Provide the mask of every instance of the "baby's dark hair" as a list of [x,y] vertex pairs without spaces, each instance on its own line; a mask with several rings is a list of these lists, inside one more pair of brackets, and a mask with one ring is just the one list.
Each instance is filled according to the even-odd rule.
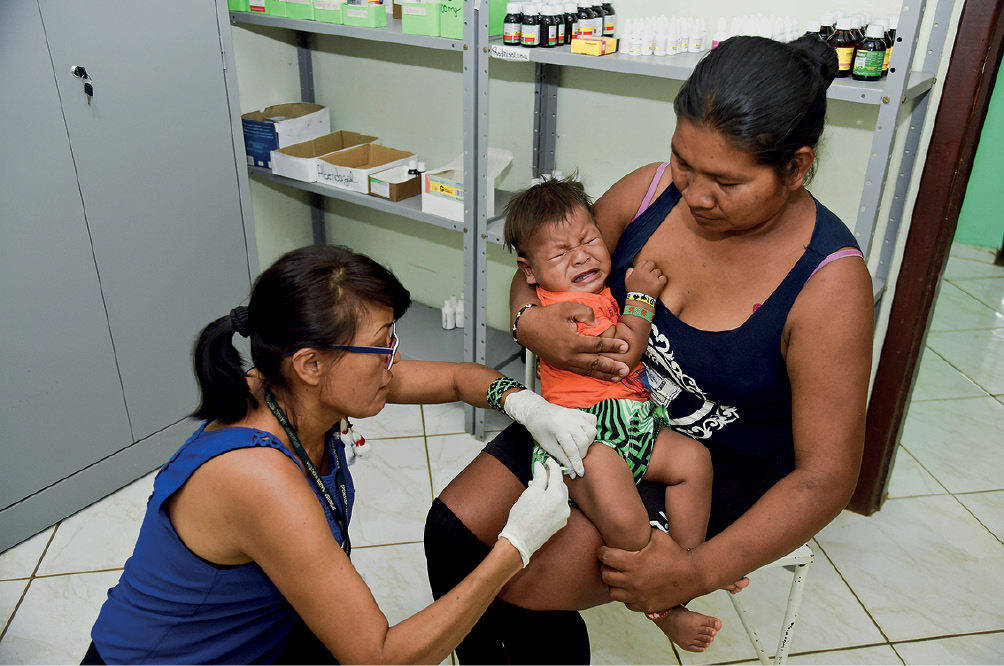
[[395,320],[401,317],[411,304],[410,294],[390,271],[372,259],[342,246],[319,245],[297,249],[285,254],[256,279],[245,314],[235,316],[228,314],[207,325],[196,341],[193,356],[195,372],[201,394],[201,403],[192,415],[197,418],[232,423],[244,417],[249,409],[258,406],[248,387],[240,355],[232,341],[234,332],[239,329],[250,338],[251,355],[255,368],[267,386],[274,388],[289,388],[283,372],[283,363],[287,355],[302,348],[324,348],[330,345],[350,343],[355,334],[361,316],[371,306],[391,308]]
[[678,118],[683,118],[696,125],[719,132],[735,146],[749,153],[758,164],[770,166],[781,176],[790,175],[796,150],[804,146],[815,149],[824,127],[826,111],[826,92],[837,71],[837,59],[833,50],[814,36],[808,35],[787,44],[756,36],[738,36],[726,40],[703,57],[674,99],[674,110]]
[[546,178],[542,182],[515,194],[504,206],[503,213],[505,220],[503,234],[505,247],[511,251],[515,249],[518,257],[526,257],[527,245],[537,230],[546,225],[559,223],[564,220],[576,209],[583,208],[593,215],[592,201],[575,173],[560,179]]

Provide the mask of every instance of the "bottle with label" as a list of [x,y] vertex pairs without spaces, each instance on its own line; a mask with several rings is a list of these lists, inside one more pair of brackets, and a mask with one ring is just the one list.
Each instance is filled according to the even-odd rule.
[[597,37],[602,36],[605,23],[605,13],[601,3],[593,2],[590,7],[595,16],[594,31],[593,35]]
[[588,3],[584,0],[579,0],[577,4],[578,23],[577,34],[578,37],[585,37],[593,35],[595,17]]
[[419,173],[418,168],[418,162],[417,158],[410,158],[408,164],[408,174],[413,177],[418,176]]
[[823,41],[827,41],[830,36],[832,35],[835,30],[834,25],[835,20],[833,14],[823,14],[820,18],[820,28],[819,33],[820,37]]
[[881,77],[883,63],[885,59],[886,47],[884,32],[882,26],[878,24],[871,24],[866,32],[865,37],[858,46],[855,55],[851,75],[854,80],[863,81],[878,81]]
[[631,32],[632,28],[632,21],[627,19],[624,23],[623,30],[618,42],[618,53],[629,53],[632,36]]
[[564,4],[565,39],[564,44],[570,44],[572,39],[577,36],[578,24],[578,15],[577,4],[573,2]]
[[842,78],[850,76],[853,62],[856,43],[850,32],[851,23],[849,18],[839,18],[837,24],[837,28],[827,41],[828,45],[833,48],[837,56],[838,62],[838,67],[835,77]]
[[898,16],[889,16],[887,20],[888,21],[887,40],[887,49],[886,58],[887,62],[883,76],[888,75],[888,62],[891,61],[891,57],[896,40],[896,34],[898,26]]
[[521,45],[522,14],[519,10],[519,3],[515,2],[509,2],[506,6],[506,14],[503,24],[503,43],[507,45]]
[[465,324],[465,307],[463,297],[462,295],[456,298],[454,307],[455,319],[455,324],[457,328],[463,328]]
[[556,47],[565,44],[565,24],[563,8],[563,4],[559,2],[555,2],[550,5],[549,10],[556,29]]
[[556,36],[557,32],[555,23],[548,4],[545,3],[541,6],[539,18],[540,38],[539,46],[542,48],[552,48],[556,46]]
[[523,20],[521,30],[521,46],[528,48],[534,48],[540,45],[540,26],[538,12],[535,3],[525,3],[523,9]]
[[612,3],[606,2],[608,3],[602,3],[604,14],[603,36],[613,37],[615,34],[617,21],[615,11]]

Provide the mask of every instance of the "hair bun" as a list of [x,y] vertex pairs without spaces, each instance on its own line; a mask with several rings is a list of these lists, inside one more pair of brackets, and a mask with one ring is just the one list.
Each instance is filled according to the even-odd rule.
[[822,78],[824,90],[832,84],[838,70],[838,61],[834,50],[816,36],[812,35],[804,35],[789,44],[796,52],[812,62],[816,70]]

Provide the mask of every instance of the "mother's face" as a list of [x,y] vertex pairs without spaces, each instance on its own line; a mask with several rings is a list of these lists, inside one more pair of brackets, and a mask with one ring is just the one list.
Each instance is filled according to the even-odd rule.
[[680,117],[672,139],[671,167],[673,179],[700,230],[717,235],[730,235],[743,234],[766,228],[779,217],[792,192],[801,186],[801,178],[784,183],[773,168],[756,163],[751,154],[733,145],[719,132],[692,123]]

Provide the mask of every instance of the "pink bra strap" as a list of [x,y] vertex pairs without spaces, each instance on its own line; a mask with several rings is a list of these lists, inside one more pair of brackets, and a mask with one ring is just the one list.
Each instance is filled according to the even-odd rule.
[[650,204],[660,181],[665,170],[669,166],[669,162],[663,162],[658,168],[647,192],[646,195],[632,221],[644,212]]
[[825,257],[816,268],[809,276],[810,279],[822,268],[826,265],[838,259],[855,256],[863,258],[862,254],[858,249],[850,248],[844,248],[846,249],[839,250]]

